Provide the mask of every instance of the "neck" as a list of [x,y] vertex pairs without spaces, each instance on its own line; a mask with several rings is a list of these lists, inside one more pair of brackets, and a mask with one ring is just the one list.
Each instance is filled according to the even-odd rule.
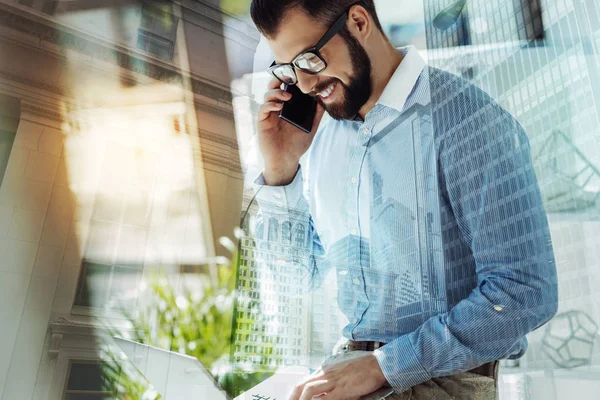
[[390,42],[384,36],[375,47],[374,51],[370,55],[372,67],[372,81],[373,91],[371,96],[365,105],[360,109],[359,113],[360,117],[364,120],[367,113],[374,107],[394,73],[397,69],[403,59],[403,55],[396,50]]

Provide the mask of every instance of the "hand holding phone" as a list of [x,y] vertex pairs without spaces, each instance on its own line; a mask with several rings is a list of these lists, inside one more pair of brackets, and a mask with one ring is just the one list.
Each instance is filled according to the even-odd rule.
[[317,109],[317,102],[315,98],[302,92],[296,85],[285,85],[284,91],[292,95],[291,99],[284,103],[283,107],[279,114],[279,117],[289,123],[307,133],[312,131],[314,119]]
[[[308,135],[305,129],[298,128],[297,124],[308,129],[307,118],[295,118],[305,112],[293,115],[299,106],[312,105],[306,100],[315,101],[312,97],[307,98],[300,98],[303,94],[299,89],[295,88],[300,94],[294,93],[294,89],[289,89],[292,93],[282,90],[280,81],[274,78],[269,84],[269,89],[264,98],[264,102],[259,109],[257,124],[259,148],[264,159],[265,167],[263,174],[267,185],[279,186],[290,183],[296,174],[301,156],[307,151],[310,146],[324,112],[323,107],[315,102],[315,108]],[[298,103],[290,103],[289,111],[282,114],[283,108],[295,97],[302,100]],[[289,120],[284,119],[280,114]],[[292,123],[287,120],[296,122]]]

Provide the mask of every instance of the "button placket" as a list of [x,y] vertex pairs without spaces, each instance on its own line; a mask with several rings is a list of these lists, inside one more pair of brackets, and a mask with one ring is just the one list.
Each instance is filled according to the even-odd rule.
[[358,142],[359,142],[361,146],[366,146],[371,136],[372,128],[369,123],[364,123],[358,130]]
[[345,193],[341,207],[342,216],[344,217],[349,234],[356,235],[359,233],[356,229],[358,218],[357,200],[358,192],[358,179],[356,172],[360,171],[360,168],[363,155],[363,149],[360,140],[356,140],[350,149],[349,163],[347,166],[348,175],[347,176],[347,182],[344,186]]
[[358,227],[360,216],[360,211],[358,208],[360,179],[362,171],[362,163],[367,150],[366,144],[370,138],[372,129],[370,121],[369,123],[363,123],[361,126],[357,127],[358,136],[357,137],[357,148],[354,153],[350,166],[350,192],[353,194],[352,201],[354,219],[348,221],[350,229],[350,234],[357,236],[360,234]]
[[359,218],[359,211],[357,207],[359,194],[358,190],[359,178],[364,149],[359,142],[353,150],[348,170],[349,172],[348,176],[347,193],[348,194],[345,198],[343,214],[346,214],[347,219],[346,220],[347,226],[351,235],[358,236],[359,234],[357,223]]

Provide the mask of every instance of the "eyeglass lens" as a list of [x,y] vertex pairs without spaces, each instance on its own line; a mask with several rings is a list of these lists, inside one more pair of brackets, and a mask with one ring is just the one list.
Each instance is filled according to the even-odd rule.
[[313,52],[308,52],[301,55],[294,60],[294,65],[298,68],[302,70],[317,73],[321,71],[325,68],[325,64],[321,58]]
[[273,69],[273,73],[277,78],[283,82],[288,84],[292,84],[296,82],[296,75],[293,69],[290,65],[284,65]]
[[[311,73],[318,73],[325,69],[326,65],[324,61],[316,54],[311,52],[306,52],[297,57],[293,62],[293,65],[300,70]],[[293,66],[288,64],[280,65],[272,69],[272,73],[283,82],[289,84],[295,84],[297,81],[297,77]]]

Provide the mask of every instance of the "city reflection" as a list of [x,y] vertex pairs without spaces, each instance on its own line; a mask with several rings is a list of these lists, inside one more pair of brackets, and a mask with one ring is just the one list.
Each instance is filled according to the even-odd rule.
[[[151,0],[93,1],[0,0],[0,320],[0,400],[165,399],[230,399],[241,395],[277,373],[295,368],[314,369],[345,343],[350,314],[358,307],[381,306],[386,335],[396,334],[425,314],[433,317],[447,308],[440,235],[423,218],[426,176],[415,141],[433,141],[431,121],[418,106],[398,124],[407,136],[402,140],[383,134],[365,148],[379,146],[398,155],[393,175],[412,174],[410,189],[392,196],[369,158],[366,192],[374,201],[370,222],[397,221],[397,230],[365,236],[349,230],[343,237],[319,231],[323,252],[314,256],[315,228],[301,211],[284,216],[265,213],[278,205],[262,202],[254,184],[264,165],[257,145],[256,117],[271,78],[265,71],[274,57],[249,16],[250,0],[155,1]],[[500,399],[592,398],[600,387],[600,351],[597,342],[600,313],[598,309],[600,216],[599,84],[600,6],[590,0],[375,0],[384,31],[396,47],[412,45],[431,67],[448,71],[482,88],[517,119],[530,140],[532,161],[549,221],[558,272],[559,312],[553,320],[528,335],[529,349],[520,360],[501,360],[498,388]],[[371,285],[367,300],[348,296],[361,278]],[[352,208],[351,199],[338,186],[336,210]],[[431,102],[442,113],[447,112],[433,85]],[[329,219],[331,213],[315,209],[314,215]],[[427,255],[414,249],[427,242]],[[367,269],[380,264],[382,271]]]

